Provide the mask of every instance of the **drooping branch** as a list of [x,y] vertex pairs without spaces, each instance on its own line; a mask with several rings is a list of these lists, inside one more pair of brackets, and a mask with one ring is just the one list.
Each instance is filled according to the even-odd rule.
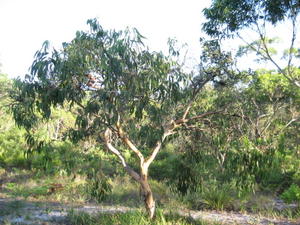
[[104,133],[104,141],[107,148],[110,151],[119,158],[119,159],[121,163],[124,168],[133,179],[139,182],[140,182],[140,175],[133,170],[130,166],[128,166],[124,158],[120,152],[120,151],[115,148],[111,143],[111,135],[112,133],[110,129],[108,127]]

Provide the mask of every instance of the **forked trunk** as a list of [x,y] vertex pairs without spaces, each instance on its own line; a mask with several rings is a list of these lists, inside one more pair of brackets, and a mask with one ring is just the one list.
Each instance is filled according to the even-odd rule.
[[155,213],[155,202],[154,200],[152,191],[148,182],[147,172],[148,171],[143,168],[142,167],[141,181],[140,179],[141,190],[141,194],[143,198],[146,209],[147,212],[151,220],[152,218],[153,220]]
[[158,142],[157,146],[151,156],[147,161],[144,160],[144,156],[141,153],[124,134],[124,133],[120,127],[121,126],[117,126],[119,135],[127,146],[134,152],[136,153],[140,160],[140,174],[136,173],[133,169],[128,166],[124,158],[118,149],[114,147],[111,143],[111,137],[112,133],[111,129],[107,128],[103,135],[105,142],[107,148],[115,155],[119,158],[121,163],[130,176],[136,181],[140,183],[141,189],[141,195],[143,198],[145,204],[146,210],[150,218],[154,218],[155,212],[155,202],[153,198],[153,194],[148,181],[148,168],[152,161],[153,161],[161,146],[161,142]]

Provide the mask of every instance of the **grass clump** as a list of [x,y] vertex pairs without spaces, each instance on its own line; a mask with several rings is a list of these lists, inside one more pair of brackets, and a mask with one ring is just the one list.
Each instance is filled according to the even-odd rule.
[[237,197],[235,193],[230,184],[219,184],[214,182],[214,183],[207,184],[206,186],[201,188],[201,189],[194,191],[188,191],[186,195],[182,196],[182,197],[181,201],[186,204],[187,208],[198,210],[206,209],[222,211],[225,210],[230,210],[234,209],[234,201],[235,197]]
[[104,225],[102,224],[109,225],[214,225],[218,225],[218,223],[213,223],[202,221],[194,221],[190,219],[184,218],[177,215],[169,215],[165,216],[159,209],[156,216],[155,220],[150,220],[143,212],[139,211],[134,211],[125,213],[109,214],[103,214],[91,215],[82,212],[78,213],[70,212],[68,216],[68,222],[73,225]]
[[207,208],[212,209],[218,210],[231,209],[232,207],[232,202],[233,200],[230,191],[230,187],[229,185],[225,185],[222,187],[214,186],[209,189],[205,190],[202,196],[204,204],[206,204]]

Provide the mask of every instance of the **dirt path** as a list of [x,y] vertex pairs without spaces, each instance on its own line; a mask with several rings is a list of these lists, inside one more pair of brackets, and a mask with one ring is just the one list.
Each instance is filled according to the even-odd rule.
[[271,218],[250,214],[245,214],[233,212],[228,212],[206,211],[198,211],[182,212],[183,211],[179,212],[178,213],[183,216],[188,216],[196,220],[212,221],[230,225],[230,224],[253,225],[300,225],[300,220],[299,222],[295,221],[290,221],[281,219]]
[[[112,206],[86,205],[82,206],[78,205],[65,205],[57,203],[37,202],[29,202],[14,200],[15,199],[0,198],[0,224],[17,224],[40,225],[38,224],[47,225],[67,224],[66,219],[68,212],[72,210],[80,212],[85,212],[90,214],[99,213],[111,213],[126,212],[132,210],[136,210],[138,209],[119,206]],[[202,220],[221,223],[225,224],[258,225],[300,225],[300,221],[291,221],[279,219],[263,217],[249,214],[234,213],[211,211],[196,211],[182,210],[177,212],[178,214],[198,220]]]

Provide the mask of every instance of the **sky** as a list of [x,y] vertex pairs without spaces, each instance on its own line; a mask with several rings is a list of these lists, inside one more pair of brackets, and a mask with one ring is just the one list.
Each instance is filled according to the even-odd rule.
[[62,42],[67,42],[72,40],[75,36],[76,31],[81,30],[89,30],[86,21],[91,18],[97,18],[104,29],[124,29],[127,27],[134,27],[138,29],[142,35],[147,38],[146,42],[149,46],[151,50],[160,51],[166,51],[168,38],[176,38],[181,44],[188,43],[188,60],[197,63],[200,53],[199,39],[201,35],[201,25],[204,21],[202,14],[202,10],[210,5],[210,0],[97,0],[0,0],[0,54],[1,72],[6,74],[10,77],[24,76],[27,72],[33,60],[34,53],[40,49],[42,44],[45,40],[49,40],[54,47],[60,48]]

